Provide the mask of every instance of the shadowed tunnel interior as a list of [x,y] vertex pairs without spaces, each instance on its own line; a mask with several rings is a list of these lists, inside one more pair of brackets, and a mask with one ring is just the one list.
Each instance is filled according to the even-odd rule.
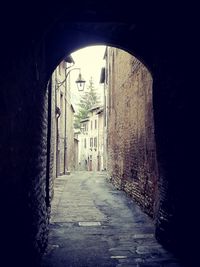
[[50,122],[48,118],[49,97],[48,82],[51,74],[60,61],[67,55],[79,48],[93,44],[105,44],[121,48],[131,53],[147,66],[153,77],[153,103],[155,127],[155,135],[157,154],[159,179],[159,196],[155,215],[156,233],[156,238],[163,244],[189,261],[195,260],[195,248],[191,247],[197,230],[196,214],[198,206],[196,199],[198,184],[198,176],[196,150],[196,136],[195,109],[197,100],[194,89],[198,86],[195,73],[195,57],[197,50],[195,39],[195,23],[192,19],[188,22],[185,15],[192,12],[191,7],[182,5],[177,7],[168,5],[162,6],[149,5],[134,3],[120,5],[112,1],[87,1],[76,6],[72,2],[61,5],[55,3],[44,6],[31,2],[26,6],[13,6],[12,10],[5,6],[1,21],[3,39],[0,53],[1,61],[0,90],[1,94],[0,117],[1,140],[0,153],[1,200],[2,206],[2,242],[4,246],[3,255],[8,267],[17,262],[35,266],[46,246],[48,235],[48,223],[50,211],[50,205],[46,187],[46,183],[51,174],[51,160],[48,156],[48,126]]

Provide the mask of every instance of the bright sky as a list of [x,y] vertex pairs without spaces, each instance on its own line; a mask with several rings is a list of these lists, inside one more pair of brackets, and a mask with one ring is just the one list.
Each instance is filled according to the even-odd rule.
[[[91,77],[93,78],[94,86],[97,90],[102,98],[103,94],[103,86],[99,84],[100,78],[101,68],[103,67],[105,63],[103,59],[106,47],[101,45],[102,46],[98,45],[99,46],[92,46],[81,49],[71,54],[75,62],[74,68],[76,67],[81,68],[81,72],[82,76],[86,81],[85,88],[87,88],[89,84],[89,81]],[[80,92],[78,92],[76,85],[74,87],[74,82],[77,78],[79,73],[78,71],[72,71],[71,74],[71,85],[72,91],[71,89],[72,102],[75,107],[75,111],[77,109],[76,105],[79,101]]]

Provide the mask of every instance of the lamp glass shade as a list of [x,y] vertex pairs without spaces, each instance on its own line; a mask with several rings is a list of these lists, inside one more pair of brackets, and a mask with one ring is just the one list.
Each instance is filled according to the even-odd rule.
[[79,91],[83,91],[84,89],[84,87],[86,82],[82,77],[81,73],[79,73],[79,75],[76,81],[77,86]]

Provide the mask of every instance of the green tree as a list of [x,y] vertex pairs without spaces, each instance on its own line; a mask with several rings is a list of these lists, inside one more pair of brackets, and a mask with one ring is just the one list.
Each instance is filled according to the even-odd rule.
[[78,113],[74,115],[76,116],[75,117],[74,128],[80,128],[80,121],[83,119],[87,118],[89,111],[92,107],[96,106],[100,103],[98,94],[97,93],[95,87],[94,89],[94,84],[92,78],[92,76],[89,82],[89,86],[88,86],[86,91],[85,92],[82,96],[78,105],[79,107]]

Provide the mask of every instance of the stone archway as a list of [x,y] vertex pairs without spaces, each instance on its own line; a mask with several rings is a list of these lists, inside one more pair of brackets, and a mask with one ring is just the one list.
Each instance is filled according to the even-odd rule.
[[[2,189],[1,198],[6,201],[2,211],[5,216],[3,227],[7,230],[3,238],[6,247],[17,248],[14,254],[18,257],[31,254],[33,257],[44,250],[47,237],[48,211],[45,198],[46,166],[47,114],[47,93],[46,86],[49,78],[54,68],[62,58],[73,50],[89,44],[106,43],[126,50],[133,54],[148,67],[154,77],[153,92],[156,142],[159,167],[160,195],[158,210],[156,235],[161,241],[182,251],[187,249],[193,237],[189,230],[195,229],[189,216],[185,218],[185,207],[190,208],[194,215],[196,205],[193,192],[197,187],[198,183],[194,163],[194,145],[193,134],[195,133],[193,117],[193,94],[188,92],[193,75],[191,69],[184,66],[192,66],[195,47],[189,43],[185,35],[190,39],[191,34],[184,27],[180,27],[183,17],[168,20],[169,15],[166,11],[163,17],[159,17],[154,10],[154,5],[150,10],[151,16],[147,16],[143,21],[138,18],[144,18],[143,9],[139,8],[135,18],[133,20],[133,10],[128,6],[123,6],[123,10],[110,6],[103,6],[99,3],[99,12],[94,6],[90,7],[86,5],[84,15],[80,15],[81,11],[79,8],[75,20],[73,17],[76,7],[72,5],[62,11],[62,7],[56,7],[56,15],[53,6],[48,9],[50,16],[45,21],[42,9],[37,22],[33,13],[30,18],[24,17],[23,8],[12,17],[9,12],[9,30],[4,32],[7,38],[2,44],[1,85],[2,91],[1,120],[2,142],[1,165]],[[189,50],[193,56],[186,57],[184,52]],[[59,11],[63,15],[61,20],[57,21]],[[27,35],[25,23],[30,27],[30,31]],[[192,183],[188,183],[188,177],[192,177]],[[17,219],[13,225],[13,217]],[[21,14],[20,21],[17,16]],[[15,37],[15,45],[12,44]],[[158,19],[153,21],[152,17]],[[187,127],[185,121],[189,122]]]
[[[159,175],[159,187],[161,192],[157,198],[156,206],[157,212],[155,216],[157,225],[156,232],[157,238],[169,246],[176,246],[181,234],[177,229],[177,225],[182,219],[176,213],[177,209],[181,210],[180,204],[182,197],[177,200],[174,187],[179,183],[181,178],[174,173],[175,166],[173,162],[182,162],[183,157],[178,154],[182,151],[177,149],[181,144],[178,139],[174,140],[174,133],[178,138],[178,133],[182,134],[182,130],[183,125],[175,125],[175,118],[174,114],[177,114],[177,103],[184,100],[180,98],[176,90],[180,90],[181,79],[179,82],[180,84],[175,89],[174,84],[177,78],[176,73],[180,73],[179,65],[183,60],[180,54],[171,49],[160,51],[165,47],[162,40],[158,42],[157,36],[152,35],[153,40],[149,45],[148,39],[150,34],[144,25],[135,25],[131,23],[95,23],[91,22],[81,23],[68,23],[62,22],[55,26],[53,33],[47,34],[46,41],[46,54],[49,70],[50,71],[64,55],[69,53],[81,47],[94,44],[106,44],[120,48],[133,54],[146,65],[151,72],[154,78],[153,89],[153,103],[155,122],[155,131],[158,161]],[[173,68],[170,66],[173,59]],[[175,93],[176,97],[170,97]],[[56,51],[53,55],[52,51]],[[175,177],[174,182],[172,177]]]

